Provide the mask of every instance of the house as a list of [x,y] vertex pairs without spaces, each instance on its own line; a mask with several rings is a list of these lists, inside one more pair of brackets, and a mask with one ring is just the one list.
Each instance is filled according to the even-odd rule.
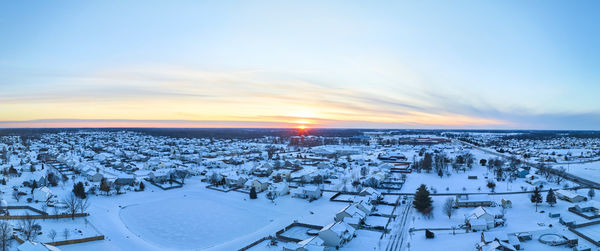
[[133,186],[135,182],[135,179],[130,175],[121,175],[117,177],[117,178],[114,182],[114,184],[122,186],[128,185],[126,186]]
[[566,190],[557,190],[555,194],[556,194],[556,197],[562,200],[568,201],[574,203],[580,202],[586,200],[586,197],[578,194],[572,191]]
[[478,250],[481,251],[516,251],[517,249],[513,246],[507,243],[500,241],[496,241],[498,240],[491,242],[490,243],[479,246]]
[[290,193],[288,184],[284,183],[274,183],[276,184],[271,184],[268,189],[268,190],[272,192],[276,195],[278,196],[282,196]]
[[346,223],[344,222],[334,222],[322,228],[319,232],[318,237],[322,240],[324,245],[331,247],[337,247],[335,248],[341,247],[355,237],[355,229]]
[[148,175],[149,180],[155,183],[163,183],[169,180],[170,178],[170,173],[168,169],[158,169],[158,170],[150,172]]
[[375,189],[371,187],[367,187],[365,188],[359,192],[359,195],[362,196],[366,196],[369,198],[369,202],[373,201],[377,201],[378,199],[382,197],[382,196],[381,192],[380,192]]
[[261,192],[267,189],[269,185],[269,183],[260,181],[255,179],[251,180],[247,180],[244,184],[244,188],[248,190],[251,190],[251,188],[254,188],[256,192]]
[[[517,235],[513,233],[508,234],[501,232],[481,232],[481,240],[482,246],[488,245],[488,248],[491,247],[492,249],[482,249],[485,250],[519,250],[521,247],[521,241]],[[489,244],[496,242],[499,243],[493,245],[489,245]],[[501,244],[503,245],[496,245]]]
[[493,204],[492,200],[490,199],[488,195],[477,195],[471,194],[473,195],[465,194],[459,194],[461,195],[456,195],[455,203],[455,207],[485,207],[492,206]]
[[584,214],[590,217],[599,217],[600,215],[600,202],[593,200],[591,200],[586,202],[575,205],[573,208],[574,211],[580,213],[580,214]]
[[519,168],[517,171],[517,174],[519,178],[524,178],[529,174],[529,170],[523,168]]
[[319,169],[332,169],[334,168],[333,165],[329,164],[331,163],[326,162],[322,162],[318,164],[317,167]]
[[374,174],[372,174],[370,175],[365,178],[362,183],[364,186],[373,187],[378,187],[382,184],[385,179],[385,174],[381,173],[383,172],[378,172]]
[[86,178],[91,182],[101,182],[101,181],[104,177],[101,173],[97,172],[93,172],[91,171],[87,173],[86,174]]
[[311,199],[311,200],[320,198],[322,196],[322,192],[320,188],[316,186],[307,186],[303,187],[299,187],[291,191],[292,195],[292,197],[295,197],[307,199]]
[[60,249],[56,247],[47,244],[29,241],[25,241],[25,242],[17,247],[17,251],[60,251]]
[[225,177],[226,184],[230,187],[243,187],[247,180],[245,177],[240,176],[236,174],[231,174],[233,175],[227,175],[229,176]]
[[357,196],[353,198],[353,202],[356,206],[356,207],[364,212],[365,212],[366,215],[368,215],[373,211],[374,207],[374,206],[367,203],[364,197]]
[[273,171],[273,166],[269,163],[265,163],[259,167],[254,168],[254,170],[252,170],[252,174],[253,174],[259,177],[266,177],[270,175]]
[[360,220],[364,220],[366,218],[367,214],[363,211],[358,208],[355,203],[353,203],[348,205],[342,209],[338,212],[336,214],[333,219],[338,222],[343,220],[347,217],[351,217],[356,218]]
[[525,176],[525,182],[530,184],[534,186],[538,186],[546,184],[547,182],[541,179],[537,176],[532,174],[528,174],[526,175]]
[[489,229],[490,229],[488,222],[484,219],[472,219],[468,221],[472,231],[485,231]]
[[479,206],[471,211],[471,212],[465,215],[465,222],[471,225],[472,230],[484,231],[495,227],[495,216],[488,212],[483,207]]
[[33,194],[33,199],[39,201],[48,201],[53,195],[52,191],[47,187],[45,186],[35,189],[35,190]]

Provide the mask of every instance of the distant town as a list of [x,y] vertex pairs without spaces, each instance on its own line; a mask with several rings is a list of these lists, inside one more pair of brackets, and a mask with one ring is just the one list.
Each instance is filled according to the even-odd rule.
[[299,129],[0,129],[0,212],[0,243],[5,250],[143,250],[377,250],[597,250],[600,245],[600,204],[594,192],[600,187],[600,133],[585,131],[516,131]]

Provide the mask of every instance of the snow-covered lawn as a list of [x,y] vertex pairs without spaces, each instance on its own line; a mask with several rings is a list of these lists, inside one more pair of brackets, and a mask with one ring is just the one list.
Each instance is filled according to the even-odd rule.
[[[78,239],[96,236],[101,235],[90,222],[86,221],[86,217],[79,217],[74,219],[68,218],[58,219],[54,219],[36,220],[36,222],[42,226],[42,234],[37,237],[35,241],[50,242],[53,240],[47,235],[53,230],[57,232],[56,236],[54,241],[60,241],[74,239]],[[65,228],[69,233],[66,239],[64,234]],[[18,224],[17,221],[13,221],[13,222]]]
[[572,174],[594,182],[600,183],[600,162],[591,162],[593,163],[579,164],[562,165],[562,167],[564,167],[567,172]]
[[264,193],[259,194],[257,200],[250,200],[248,194],[233,192],[225,193],[204,188],[207,184],[200,181],[198,176],[187,179],[183,188],[164,191],[151,185],[147,185],[145,192],[132,192],[116,196],[91,196],[90,219],[107,240],[81,244],[61,246],[62,250],[165,250],[236,250],[263,237],[271,235],[295,221],[323,226],[331,223],[336,212],[347,204],[327,200],[335,193],[327,192],[323,193],[323,197],[313,202],[288,196],[278,197],[274,203],[265,198]]
[[207,196],[199,194],[189,194],[185,197],[170,198],[127,206],[121,212],[121,218],[130,230],[146,240],[160,246],[185,249],[206,248],[251,233],[264,226],[281,214],[269,208],[259,208],[237,203],[230,203],[226,200],[220,200],[212,196]]

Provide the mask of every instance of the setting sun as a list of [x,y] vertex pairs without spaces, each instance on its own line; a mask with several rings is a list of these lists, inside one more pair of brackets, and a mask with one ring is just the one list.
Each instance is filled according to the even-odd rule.
[[305,125],[298,125],[297,128],[303,130],[309,128]]

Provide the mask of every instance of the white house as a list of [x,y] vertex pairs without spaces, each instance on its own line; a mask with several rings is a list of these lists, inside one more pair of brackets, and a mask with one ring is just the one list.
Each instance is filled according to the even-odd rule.
[[341,247],[350,240],[355,237],[355,229],[346,223],[344,222],[334,222],[324,227],[320,230],[318,235],[320,239],[322,239],[324,243],[323,244],[330,247]]
[[365,212],[361,210],[354,203],[348,205],[338,212],[336,214],[334,218],[336,222],[342,221],[347,217],[352,217],[357,218],[360,220],[365,219],[367,215],[366,214]]
[[34,200],[41,201],[47,201],[51,198],[53,194],[51,190],[48,187],[44,186],[34,190],[33,197]]
[[269,184],[270,183],[264,182],[262,182],[258,180],[254,179],[255,180],[247,180],[244,184],[244,188],[248,189],[246,190],[251,190],[251,189],[253,186],[256,191],[257,192],[261,192],[267,189]]
[[555,194],[559,199],[567,201],[574,203],[580,202],[585,200],[587,198],[572,191],[566,190],[557,190]]
[[282,196],[290,193],[288,184],[284,183],[277,183],[270,185],[268,190],[272,192],[276,195],[278,196]]
[[299,187],[291,191],[293,197],[303,198],[306,199],[317,199],[321,197],[322,196],[322,192],[320,188],[316,186],[307,186],[303,187]]
[[471,225],[472,229],[474,224],[476,228],[473,230],[487,230],[493,228],[495,225],[495,216],[486,211],[483,207],[482,208],[481,206],[474,209],[469,213],[465,215],[465,221]]

